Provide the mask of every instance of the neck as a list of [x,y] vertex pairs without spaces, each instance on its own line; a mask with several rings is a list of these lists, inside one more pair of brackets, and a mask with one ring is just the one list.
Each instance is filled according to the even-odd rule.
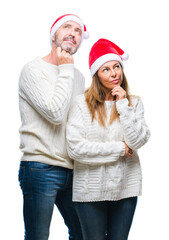
[[114,99],[113,94],[112,96],[111,90],[108,90],[108,89],[104,92],[106,93],[105,100],[106,101],[113,101]]
[[42,58],[43,60],[49,63],[54,65],[58,65],[57,56],[56,49],[57,49],[55,44],[53,41],[52,46],[52,48],[50,53],[46,56]]
[[53,48],[50,53],[46,56],[42,58],[43,60],[51,64],[58,65],[57,59],[56,56],[56,52],[55,54]]

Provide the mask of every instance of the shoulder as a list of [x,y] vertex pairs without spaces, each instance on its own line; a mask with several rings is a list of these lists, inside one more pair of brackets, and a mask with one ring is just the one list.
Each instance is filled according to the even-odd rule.
[[38,79],[42,77],[43,77],[42,72],[43,67],[40,66],[41,62],[40,61],[40,57],[38,57],[34,59],[25,64],[22,69],[19,77],[19,87],[21,88],[27,84],[27,86],[32,84],[32,82],[37,82],[37,78]]
[[84,110],[86,107],[87,106],[86,103],[84,94],[79,94],[81,95],[77,95],[73,100],[70,107],[70,112],[75,111],[75,112],[77,111],[84,112]]
[[79,94],[81,95],[78,95],[74,98],[73,103],[74,107],[75,105],[78,106],[76,105],[80,106],[83,106],[85,103],[85,98],[84,94]]
[[36,58],[26,63],[23,67],[21,71],[22,75],[23,74],[30,71],[34,69],[38,69],[40,65],[40,60],[39,62],[40,57],[36,57]]
[[74,66],[75,73],[76,75],[83,76],[83,74],[75,67]]
[[79,79],[84,80],[84,77],[82,73],[75,67],[74,68],[74,73],[76,78]]

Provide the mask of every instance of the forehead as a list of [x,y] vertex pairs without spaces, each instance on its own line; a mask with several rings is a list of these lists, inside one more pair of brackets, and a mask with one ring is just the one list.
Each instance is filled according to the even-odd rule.
[[66,21],[66,22],[62,24],[62,26],[67,25],[69,25],[75,28],[77,28],[81,29],[80,23],[79,25],[78,23],[71,20],[68,21]]
[[109,61],[103,64],[101,67],[106,67],[104,66],[111,67],[115,65],[115,64],[119,64],[119,61],[113,60],[111,61]]

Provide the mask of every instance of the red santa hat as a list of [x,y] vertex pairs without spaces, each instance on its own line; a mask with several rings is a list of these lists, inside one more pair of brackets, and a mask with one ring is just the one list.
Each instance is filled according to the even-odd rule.
[[71,14],[66,14],[62,16],[61,16],[58,18],[56,20],[53,24],[50,30],[50,42],[52,47],[52,39],[53,35],[54,35],[61,25],[68,21],[73,21],[79,24],[82,30],[82,38],[81,42],[83,39],[87,39],[89,37],[89,33],[87,31],[86,27],[82,21],[77,15]]
[[109,61],[115,60],[120,62],[120,63],[123,69],[124,68],[123,61],[128,59],[129,55],[126,53],[114,43],[106,39],[99,39],[92,47],[89,54],[89,68],[92,76],[94,75],[103,64]]

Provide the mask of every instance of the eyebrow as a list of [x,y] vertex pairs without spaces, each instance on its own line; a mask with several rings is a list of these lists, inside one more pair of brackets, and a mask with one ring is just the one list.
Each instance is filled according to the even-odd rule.
[[65,23],[64,22],[63,26],[73,26],[71,24]]
[[[74,26],[72,24],[68,23],[64,23],[63,26]],[[76,28],[80,30],[82,29],[78,27],[74,27]]]
[[[101,67],[103,68],[111,68],[107,65],[103,66]],[[116,65],[120,65],[120,63],[116,63],[112,66],[115,67]]]
[[[73,25],[68,23],[65,23],[61,26],[65,27],[63,26],[73,27]],[[82,32],[81,28],[77,27],[74,28],[79,30],[78,31]]]

